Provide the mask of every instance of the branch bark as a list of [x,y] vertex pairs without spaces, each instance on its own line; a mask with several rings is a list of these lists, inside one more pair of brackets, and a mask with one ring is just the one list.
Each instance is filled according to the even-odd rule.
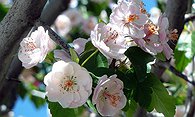
[[[185,21],[184,17],[186,12],[187,12],[188,6],[188,4],[189,0],[168,0],[167,3],[167,4],[166,8],[165,13],[167,16],[169,20],[169,29],[177,29],[178,31],[178,35],[180,35],[184,27]],[[164,72],[165,70],[166,69],[159,66],[158,65],[160,61],[156,61],[156,62],[152,69],[153,69],[154,74],[160,78]],[[167,42],[169,43],[170,47],[174,50],[176,46],[177,42],[177,41],[172,42],[172,41]]]
[[[18,84],[17,79],[18,81],[18,77],[21,72],[23,68],[21,63],[18,58],[16,53],[14,53],[14,56],[8,71],[7,70],[3,71],[0,70],[0,72],[4,73],[5,74],[7,73],[7,74],[5,78],[8,79],[3,83],[4,82],[0,82],[0,86],[2,86],[2,88],[0,88],[0,105],[2,105],[2,104],[6,105],[8,109],[5,113],[9,112],[9,109],[13,109],[12,108],[14,105],[15,100],[16,102],[17,96],[16,91]],[[41,9],[39,11],[35,6],[42,6],[41,5],[42,3],[38,5],[36,3],[34,7],[32,4],[32,7],[36,10],[38,10],[34,13],[39,13],[39,15],[33,15],[32,13],[33,18],[35,16],[37,17],[34,19],[38,19],[39,18],[40,20],[48,25],[54,24],[53,23],[58,15],[68,8],[68,7],[70,0],[49,0],[48,4],[47,4],[42,12],[41,16],[40,17]],[[33,22],[27,22],[23,20],[24,23],[28,23],[30,25],[26,26],[28,29],[29,30],[24,30],[23,29],[24,33],[21,38],[20,37],[20,35],[17,37],[21,39],[26,36],[29,31],[34,24],[34,22],[37,20],[33,20]],[[12,6],[16,8],[14,9],[18,9],[18,12],[20,12],[25,15],[26,13],[24,7],[23,10],[20,10],[22,7],[18,6],[20,5],[14,6],[14,5]],[[26,7],[27,8],[30,6],[23,2],[24,1],[26,0],[19,0],[17,1],[22,3],[20,4],[24,4]],[[19,43],[16,48],[15,46],[15,51],[17,51],[19,46],[18,47]],[[22,40],[18,40],[17,43],[18,43]],[[1,22],[2,24],[0,25],[6,25]],[[29,10],[27,11],[33,10],[29,8]],[[21,25],[16,23],[15,25]],[[2,44],[1,46],[3,47],[4,45]],[[1,115],[2,115],[1,111],[0,114]],[[35,1],[38,2],[39,0]],[[3,69],[5,68],[0,67]],[[31,14],[31,13],[32,12],[28,13]],[[9,64],[9,62],[6,63]],[[10,52],[12,51],[11,49]],[[28,1],[25,2],[28,2],[29,0]],[[54,3],[55,1],[55,5]],[[0,41],[1,43],[1,39]],[[31,0],[32,1],[34,0]],[[11,13],[11,10],[10,11]],[[7,21],[8,23],[8,20]],[[3,37],[0,37],[1,38]]]
[[[178,30],[178,34],[180,35],[184,27],[185,22],[184,19],[185,21],[184,17],[186,12],[187,12],[189,0],[168,0],[167,3],[166,10],[165,12],[169,20],[169,28],[172,29],[176,29]],[[169,43],[172,49],[174,49],[177,43],[177,41],[176,41],[172,43]]]
[[5,17],[0,24],[0,54],[1,52],[0,57],[0,90],[2,87],[2,85],[6,78],[6,75],[8,71],[9,67],[10,64],[13,57],[16,53],[18,49],[19,45],[19,43],[24,36],[25,34],[23,33],[27,30],[30,30],[34,23],[39,17],[41,14],[41,12],[46,2],[46,0],[16,0],[11,8]]

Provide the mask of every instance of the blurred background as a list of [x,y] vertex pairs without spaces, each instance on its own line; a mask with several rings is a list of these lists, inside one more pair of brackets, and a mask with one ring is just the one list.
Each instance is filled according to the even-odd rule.
[[[8,91],[9,87],[5,87],[3,91],[0,91],[0,117],[50,117],[48,106],[44,98],[45,85],[43,83],[43,79],[45,75],[51,70],[51,63],[54,61],[53,52],[50,52],[47,57],[44,63],[39,64],[39,65],[29,70],[21,69],[21,73],[19,74],[18,78],[9,80],[8,83],[12,82],[13,85],[11,90]],[[51,24],[51,28],[59,35],[68,42],[71,42],[75,39],[80,37],[85,38],[89,38],[90,33],[99,20],[106,22],[108,22],[109,17],[111,10],[116,4],[117,0],[67,0],[66,4],[68,7],[58,15],[55,19]],[[190,80],[194,80],[194,70],[195,66],[194,61],[195,49],[195,45],[193,45],[195,41],[195,23],[192,21],[187,22],[176,46],[174,58],[170,63],[178,69],[181,72],[188,76]],[[167,69],[163,74],[161,81],[163,81],[165,85],[171,94],[175,97],[175,101],[177,106],[176,117],[183,117],[186,111],[186,110],[190,109],[190,106],[193,101],[194,93],[194,87],[190,84],[179,78],[173,74]],[[165,11],[167,0],[143,0],[146,9],[151,16],[151,20],[156,24],[161,13]],[[0,20],[2,20],[14,2],[14,0],[0,0]],[[89,110],[81,109],[82,114],[78,115],[83,117],[87,116],[94,117],[98,116],[93,113]],[[155,112],[155,111],[147,115],[150,116],[155,116],[160,117],[164,115]],[[193,0],[190,8],[190,13],[195,11],[195,4]],[[122,113],[115,116],[124,116]],[[60,48],[54,44],[54,48]],[[51,0],[48,0],[48,5]],[[188,17],[188,14],[185,16]]]

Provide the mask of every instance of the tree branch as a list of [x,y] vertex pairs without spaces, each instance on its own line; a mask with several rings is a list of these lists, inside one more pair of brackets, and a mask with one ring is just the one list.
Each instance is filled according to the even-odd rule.
[[[178,30],[178,34],[180,35],[183,29],[185,23],[184,21],[184,17],[186,12],[188,8],[188,4],[189,0],[168,0],[167,3],[166,10],[165,12],[169,20],[169,28],[172,29],[176,29]],[[171,42],[169,43],[172,49],[174,49],[177,43],[177,41],[176,41],[172,43]]]
[[[184,18],[185,14],[187,10],[189,0],[168,0],[167,3],[165,13],[167,15],[169,22],[169,29],[177,29],[178,31],[178,32],[179,37],[183,29],[185,23]],[[156,62],[152,69],[153,69],[154,74],[160,78],[164,72],[165,70],[165,68],[160,68],[162,67],[158,66],[159,62],[158,64],[159,61],[156,61]],[[171,40],[167,43],[169,43],[170,47],[174,50],[176,46],[177,42],[177,41],[172,42]]]
[[41,14],[41,12],[46,2],[46,0],[16,0],[11,8],[3,20],[1,21],[0,26],[0,54],[1,52],[0,57],[0,89],[1,89],[3,85],[2,85],[6,78],[6,75],[8,71],[9,67],[10,64],[13,57],[16,53],[18,49],[19,45],[19,43],[24,36],[25,34],[23,33],[27,30],[30,30],[34,23],[39,17]]
[[67,9],[70,2],[70,0],[49,0],[48,3],[44,9],[41,15],[40,20],[44,22],[48,25],[50,25],[48,26],[52,25],[55,20],[59,14],[60,14],[65,10]]
[[195,82],[192,80],[191,80],[185,75],[176,69],[176,68],[169,64],[169,62],[167,62],[159,61],[157,66],[161,68],[162,69],[169,69],[172,73],[181,78],[187,82],[193,85],[194,86],[195,86]]
[[186,14],[185,19],[185,21],[183,22],[187,23],[187,22],[195,20],[195,13],[189,13],[191,14]]

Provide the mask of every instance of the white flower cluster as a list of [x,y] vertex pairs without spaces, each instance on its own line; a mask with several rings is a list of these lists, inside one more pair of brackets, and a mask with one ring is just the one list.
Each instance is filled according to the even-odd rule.
[[[158,20],[158,24],[154,24],[149,18],[149,15],[144,8],[144,4],[139,0],[119,0],[117,4],[114,8],[110,16],[110,22],[107,24],[103,23],[99,23],[95,26],[94,24],[95,20],[91,17],[83,27],[85,27],[85,32],[89,33],[91,31],[88,29],[92,29],[89,40],[79,38],[73,41],[73,46],[76,52],[80,55],[83,51],[86,43],[91,40],[92,44],[99,49],[102,54],[110,60],[115,59],[119,60],[125,57],[124,53],[131,46],[136,44],[145,51],[153,55],[157,55],[159,53],[164,53],[165,57],[169,60],[172,56],[173,52],[167,43],[169,39],[177,39],[177,30],[170,31],[168,30],[169,24],[167,17],[165,15],[161,15]],[[53,64],[52,71],[47,74],[44,79],[48,100],[52,102],[59,102],[62,107],[67,108],[75,108],[80,106],[84,104],[92,93],[92,78],[87,70],[76,63],[71,61],[69,54],[62,50],[54,50],[54,57],[62,60]],[[96,107],[99,113],[103,116],[112,116],[120,110],[126,105],[127,100],[123,92],[123,82],[114,75],[110,76],[109,78],[105,75],[100,78],[100,79],[97,85],[94,90],[92,98],[93,103]],[[22,65],[26,68],[30,68],[36,65],[44,60],[47,54],[51,49],[53,43],[50,38],[47,30],[46,33],[43,27],[37,27],[39,28],[29,36],[23,39],[23,40],[20,44],[20,49],[18,55],[19,59],[22,61]],[[55,23],[58,31],[62,36],[71,30],[69,24],[71,21],[73,26],[77,25],[82,21],[77,19],[75,15],[72,15],[72,12],[66,12],[67,16],[61,15],[58,18]],[[80,14],[74,10],[78,16],[80,17]],[[68,26],[61,26],[65,23]]]
[[123,57],[124,56],[124,52],[132,45],[131,43],[135,42],[137,45],[145,51],[153,55],[157,55],[159,53],[163,52],[167,59],[171,59],[173,52],[172,50],[167,43],[169,39],[177,39],[177,31],[169,31],[168,29],[169,25],[167,17],[163,15],[160,16],[156,25],[149,19],[149,15],[144,8],[144,4],[140,1],[134,0],[125,1],[127,0],[119,0],[117,5],[113,10],[110,16],[110,22],[107,24],[101,23],[97,24],[93,31],[91,33],[91,39],[94,46],[98,48],[100,52],[110,59],[119,59]]

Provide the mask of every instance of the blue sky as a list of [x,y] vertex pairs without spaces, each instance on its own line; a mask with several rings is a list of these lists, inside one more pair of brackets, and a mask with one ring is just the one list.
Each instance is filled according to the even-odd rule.
[[18,99],[13,110],[14,112],[14,117],[48,117],[48,113],[47,106],[46,104],[38,109],[36,109],[35,105],[31,102],[28,96],[27,95],[23,101],[19,96]]
[[[39,109],[36,109],[36,108],[27,96],[23,101],[21,98],[18,98],[18,99],[13,110],[14,112],[14,117],[48,117],[47,106],[48,105],[45,105]],[[149,11],[152,7],[156,6],[156,0],[143,0],[143,2],[144,2],[146,6],[145,7],[148,12],[149,12]]]

